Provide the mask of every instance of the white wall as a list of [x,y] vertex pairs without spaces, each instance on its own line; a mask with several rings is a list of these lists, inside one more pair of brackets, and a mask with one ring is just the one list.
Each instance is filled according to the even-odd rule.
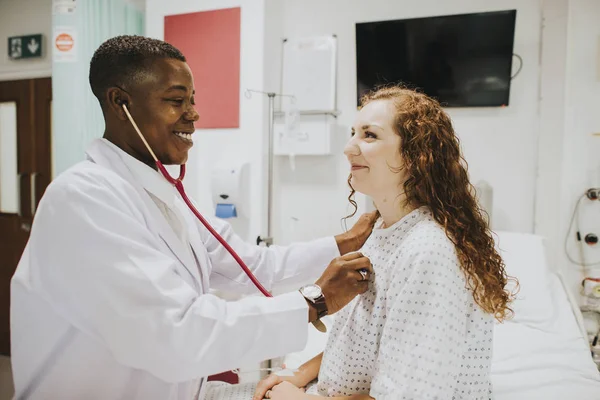
[[[524,60],[523,70],[512,83],[510,104],[508,108],[449,109],[469,163],[472,181],[487,180],[494,188],[494,229],[537,233],[549,238],[550,261],[569,276],[575,289],[581,277],[580,270],[566,260],[563,247],[567,227],[577,196],[592,185],[600,186],[600,138],[590,136],[592,132],[600,132],[600,91],[599,28],[595,20],[600,13],[600,2],[593,0],[506,0],[501,3],[491,0],[456,0],[445,2],[426,0],[420,2],[375,0],[368,2],[357,0],[320,0],[207,1],[200,5],[191,0],[169,3],[156,0],[149,0],[147,7],[147,31],[150,36],[162,38],[163,16],[173,14],[242,5],[241,128],[232,130],[203,130],[198,132],[190,164],[193,171],[187,184],[205,212],[212,210],[208,186],[210,165],[223,158],[240,157],[250,160],[252,165],[251,221],[241,232],[250,241],[265,230],[266,100],[256,96],[249,100],[242,95],[245,88],[279,91],[282,38],[308,36],[335,33],[338,38],[338,107],[341,111],[335,156],[296,157],[296,170],[292,171],[286,157],[275,160],[275,240],[282,243],[338,233],[341,229],[340,220],[347,212],[346,162],[341,153],[355,110],[355,69],[354,26],[356,22],[485,11],[517,8],[515,50]],[[583,203],[582,231],[591,231],[600,225],[597,204]],[[600,249],[586,248],[586,260],[600,260]]]
[[191,173],[186,184],[205,212],[212,212],[209,185],[210,166],[219,160],[240,157],[250,160],[252,169],[251,219],[248,223],[234,226],[247,240],[252,240],[259,234],[264,234],[266,222],[265,194],[266,100],[256,96],[249,100],[242,95],[246,88],[273,91],[279,91],[281,63],[281,39],[285,37],[299,37],[334,33],[338,36],[338,107],[342,113],[336,138],[335,156],[296,157],[296,170],[292,171],[288,160],[280,157],[275,160],[274,234],[276,242],[285,243],[338,233],[342,230],[340,219],[348,213],[346,176],[349,171],[342,150],[355,113],[355,63],[354,24],[358,22],[517,8],[515,50],[524,60],[523,70],[512,83],[510,104],[508,108],[449,109],[469,164],[472,181],[487,180],[494,189],[494,228],[526,232],[533,231],[538,128],[539,63],[541,20],[541,4],[539,0],[508,0],[499,5],[493,0],[465,0],[446,2],[427,0],[418,3],[403,1],[320,0],[207,1],[199,4],[193,1],[167,2],[148,0],[146,10],[146,27],[148,36],[163,38],[163,17],[167,15],[242,5],[241,114],[241,129],[198,131],[190,162]]
[[[583,272],[581,268],[568,261],[565,256],[563,243],[575,204],[579,197],[588,187],[600,187],[600,137],[593,137],[591,133],[600,132],[600,26],[597,21],[600,14],[600,2],[593,0],[569,0],[568,23],[565,124],[560,144],[562,151],[561,176],[558,182],[560,189],[560,199],[559,228],[556,240],[557,244],[557,259],[560,266],[566,266],[574,288],[579,288]],[[583,200],[580,214],[580,229],[583,235],[592,231],[600,235],[600,203]],[[600,248],[583,245],[586,262],[600,262]],[[581,259],[572,236],[568,240],[572,256]],[[587,271],[588,276],[600,277],[600,270],[598,264],[594,270]]]
[[[355,101],[356,92],[355,41],[355,23],[360,22],[511,9],[518,9],[514,51],[524,59],[523,69],[512,83],[509,108],[448,109],[460,137],[473,183],[485,178],[494,188],[494,229],[533,232],[535,178],[537,151],[538,123],[539,65],[541,18],[541,4],[539,0],[468,0],[452,1],[426,0],[421,1],[355,0],[284,0],[283,17],[283,37],[291,37],[336,34],[338,38],[338,78],[337,85],[338,107],[343,114],[338,118],[341,128],[338,138],[337,156],[296,158],[296,172],[291,171],[286,160],[280,160],[278,164],[279,175],[277,181],[279,226],[275,236],[287,241],[295,239],[307,239],[316,235],[331,234],[340,231],[340,218],[346,215],[348,187],[345,183],[349,169],[341,152],[356,110]],[[273,74],[280,74],[280,59],[266,65]]]
[[213,165],[242,159],[249,161],[251,178],[250,209],[251,218],[233,222],[234,230],[251,242],[260,234],[264,236],[265,223],[264,214],[264,179],[265,129],[264,121],[266,117],[265,98],[255,94],[250,100],[243,95],[247,88],[262,90],[264,85],[264,4],[264,0],[219,0],[203,1],[185,0],[174,2],[166,2],[162,0],[146,0],[146,35],[160,39],[164,38],[164,16],[234,7],[241,7],[241,57],[240,94],[240,129],[204,129],[196,131],[188,165],[189,173],[185,181],[186,187],[191,196],[197,200],[201,212],[212,216],[214,212],[210,190],[210,170]]
[[559,245],[564,238],[564,234],[560,234],[562,220],[556,216],[561,215],[562,165],[564,157],[563,140],[565,129],[565,98],[567,87],[567,55],[569,20],[568,16],[569,0],[546,0],[543,4],[543,17],[541,69],[540,114],[540,132],[538,146],[538,175],[536,193],[535,233],[544,236],[549,241],[550,259],[555,269],[562,267],[557,258],[563,247]]
[[[52,39],[52,0],[0,0],[0,77],[1,81],[46,77],[51,76],[51,70],[52,58],[48,41]],[[7,49],[7,37],[43,33],[42,59],[9,60]]]

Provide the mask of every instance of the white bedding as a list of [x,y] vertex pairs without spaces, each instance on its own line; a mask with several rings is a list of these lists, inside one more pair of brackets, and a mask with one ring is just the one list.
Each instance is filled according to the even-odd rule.
[[[494,326],[494,350],[492,368],[492,378],[495,400],[600,400],[600,374],[591,358],[588,345],[579,327],[565,291],[557,275],[551,271],[546,262],[543,239],[537,235],[499,232],[497,242],[509,274],[519,279],[520,289],[513,307],[515,314],[513,320]],[[309,327],[309,343],[303,351],[285,356],[284,361],[288,368],[295,368],[323,350],[327,340],[326,336]],[[332,321],[326,321],[327,326]]]
[[591,358],[588,344],[579,327],[566,292],[557,275],[549,269],[545,258],[542,238],[534,235],[502,232],[498,234],[498,243],[509,274],[518,277],[521,288],[514,305],[515,315],[514,319],[495,326],[494,349],[492,368],[492,378],[496,400],[515,400],[528,399],[561,400],[565,399],[582,400],[600,400],[600,374]]

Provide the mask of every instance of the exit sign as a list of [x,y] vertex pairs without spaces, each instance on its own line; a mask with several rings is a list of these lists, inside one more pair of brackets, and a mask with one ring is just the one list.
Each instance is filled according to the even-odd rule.
[[35,34],[33,35],[28,35],[9,37],[8,40],[8,55],[11,60],[25,59],[30,58],[40,58],[42,55],[42,34]]

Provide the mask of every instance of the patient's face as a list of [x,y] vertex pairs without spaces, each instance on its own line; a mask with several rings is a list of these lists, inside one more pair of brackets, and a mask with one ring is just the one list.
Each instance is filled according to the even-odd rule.
[[394,117],[396,112],[393,102],[389,100],[377,100],[369,103],[358,112],[352,130],[352,137],[346,146],[344,152],[351,166],[351,185],[356,191],[372,197],[375,201],[396,198],[401,192],[405,177],[403,171],[398,171],[404,166],[400,152],[400,137],[393,129]]

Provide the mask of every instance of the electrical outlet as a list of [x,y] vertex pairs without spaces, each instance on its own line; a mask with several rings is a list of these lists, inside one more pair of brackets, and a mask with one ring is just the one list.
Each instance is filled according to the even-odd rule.
[[593,311],[600,312],[600,279],[596,278],[586,277],[582,283],[582,289],[581,293],[582,297],[582,309]]

